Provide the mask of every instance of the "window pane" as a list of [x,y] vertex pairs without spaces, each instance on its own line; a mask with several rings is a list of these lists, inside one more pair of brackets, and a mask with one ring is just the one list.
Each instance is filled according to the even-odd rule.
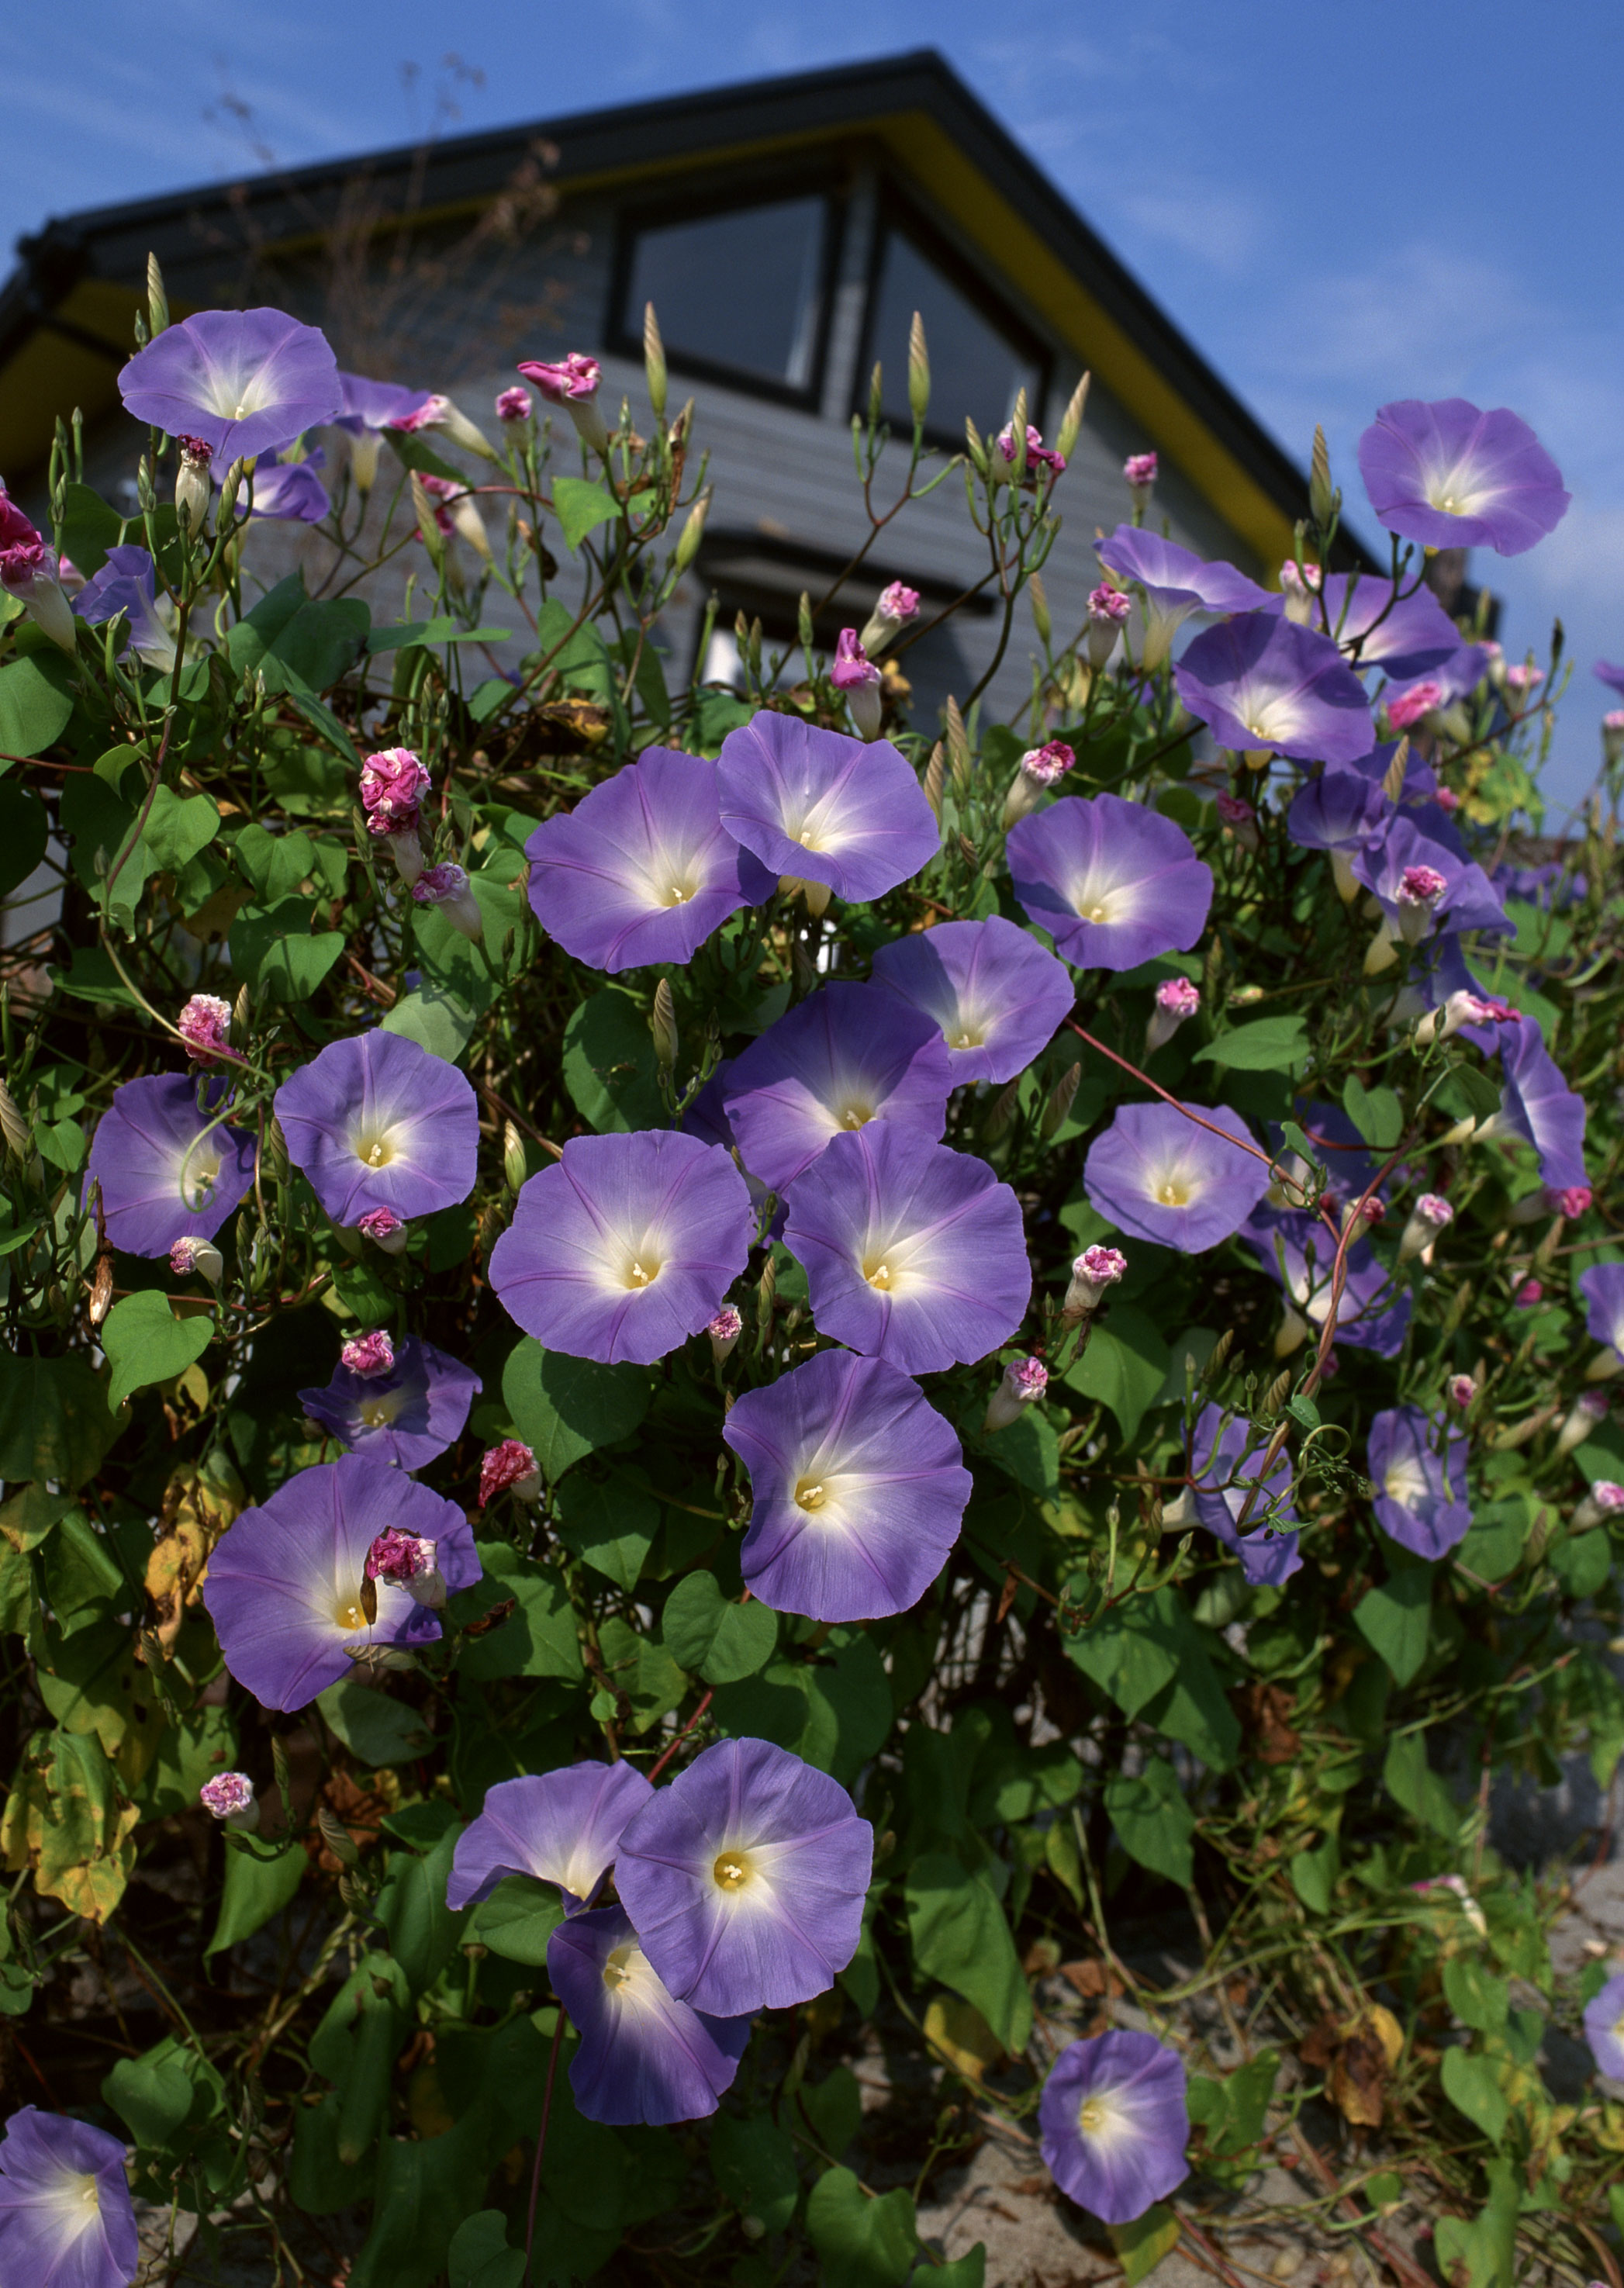
[[637,239],[622,327],[633,338],[640,334],[646,302],[654,301],[665,345],[672,352],[799,388],[810,387],[816,346],[827,221],[827,202],[803,197],[640,230]]
[[998,431],[1010,418],[1018,390],[1027,389],[1030,418],[1038,420],[1040,369],[1030,357],[1009,340],[991,320],[911,242],[894,230],[886,235],[868,356],[883,362],[883,409],[886,418],[901,430],[912,428],[907,391],[907,352],[912,314],[918,310],[924,324],[931,371],[931,425],[938,433],[959,437],[967,414],[984,434]]

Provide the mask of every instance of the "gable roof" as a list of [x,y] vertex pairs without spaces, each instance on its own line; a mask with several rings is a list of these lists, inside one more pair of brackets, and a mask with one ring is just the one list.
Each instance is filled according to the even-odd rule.
[[979,251],[991,273],[1009,278],[1266,565],[1292,552],[1294,521],[1306,512],[1307,481],[1295,465],[1143,287],[935,52],[923,50],[877,61],[788,75],[479,133],[280,171],[57,218],[19,244],[20,266],[0,290],[0,467],[18,477],[46,457],[57,410],[78,403],[91,420],[116,404],[116,372],[130,352],[131,317],[144,303],[147,252],[156,252],[177,309],[188,307],[187,273],[199,278],[233,248],[289,254],[313,245],[337,215],[345,185],[363,163],[376,200],[427,221],[478,212],[510,185],[515,166],[539,143],[557,150],[548,180],[566,195],[865,135],[879,143]]

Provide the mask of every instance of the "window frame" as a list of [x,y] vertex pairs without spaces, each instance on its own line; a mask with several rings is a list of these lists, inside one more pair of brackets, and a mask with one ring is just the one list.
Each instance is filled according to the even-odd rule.
[[[877,187],[877,204],[860,338],[862,348],[854,376],[850,413],[867,418],[871,374],[877,357],[875,333],[879,315],[880,289],[888,242],[894,234],[908,241],[1019,354],[1028,356],[1037,376],[1036,403],[1028,407],[1028,423],[1040,429],[1053,385],[1056,354],[1053,346],[1000,294],[995,286],[960,251],[891,176],[883,175]],[[924,443],[950,450],[963,449],[963,426],[950,431],[934,419],[934,400],[923,428]]]
[[846,235],[850,194],[849,171],[831,163],[814,163],[790,174],[780,170],[710,176],[685,195],[629,200],[616,211],[606,342],[611,354],[640,361],[644,354],[640,312],[634,330],[623,322],[634,272],[638,239],[648,229],[700,221],[748,209],[807,199],[820,199],[825,210],[825,237],[817,289],[818,308],[806,384],[786,383],[665,343],[667,362],[671,371],[792,408],[817,412],[822,401],[836,288]]

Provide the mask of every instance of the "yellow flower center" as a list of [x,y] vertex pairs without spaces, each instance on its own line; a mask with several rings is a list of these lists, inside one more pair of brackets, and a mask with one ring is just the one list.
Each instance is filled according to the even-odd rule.
[[985,1032],[983,1029],[965,1025],[956,1035],[949,1034],[944,1036],[950,1047],[962,1050],[969,1049],[984,1045]]
[[796,1485],[794,1498],[797,1505],[811,1513],[822,1507],[827,1498],[824,1485],[820,1482],[812,1482],[803,1479]]
[[368,1625],[360,1603],[359,1590],[350,1594],[340,1593],[335,1601],[333,1616],[338,1626],[345,1632],[359,1630]]
[[736,1894],[751,1879],[754,1871],[748,1856],[741,1849],[731,1848],[719,1853],[713,1865],[713,1879],[717,1887],[730,1894]]
[[1164,1180],[1156,1191],[1155,1197],[1160,1204],[1173,1206],[1181,1206],[1189,1204],[1190,1194],[1187,1185],[1181,1180],[1170,1178]]
[[692,885],[674,881],[668,886],[664,894],[664,902],[669,907],[673,907],[690,901],[695,893]]
[[867,1124],[874,1116],[871,1108],[860,1102],[852,1102],[843,1108],[840,1116],[843,1128],[849,1131],[854,1131]]
[[1080,2130],[1085,2134],[1097,2134],[1105,2128],[1109,2117],[1109,2109],[1104,2101],[1097,2098],[1091,2098],[1084,2101],[1080,2109],[1078,2118]]
[[623,1284],[630,1290],[640,1290],[647,1287],[656,1279],[661,1267],[661,1260],[650,1254],[646,1262],[639,1258],[633,1258],[627,1266],[622,1275]]
[[357,1139],[356,1148],[358,1156],[367,1166],[376,1169],[388,1165],[395,1156],[394,1149],[385,1135],[363,1135]]
[[606,1959],[602,1974],[604,1986],[612,1993],[629,1983],[632,1974],[632,1957],[638,1950],[631,1943],[614,1949]]
[[870,1285],[880,1291],[889,1291],[891,1284],[891,1274],[889,1265],[883,1260],[876,1261],[871,1257],[865,1259],[862,1266],[863,1276]]

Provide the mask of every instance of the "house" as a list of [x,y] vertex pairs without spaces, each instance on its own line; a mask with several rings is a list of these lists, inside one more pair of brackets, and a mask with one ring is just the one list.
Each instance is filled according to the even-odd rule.
[[[865,533],[850,434],[879,367],[881,403],[906,438],[908,325],[922,313],[931,361],[931,441],[951,452],[968,414],[985,435],[1005,423],[1022,389],[1034,423],[1051,433],[1081,372],[1093,374],[1086,424],[1057,498],[1065,528],[1043,576],[1058,632],[1077,627],[1097,574],[1089,543],[1129,513],[1123,457],[1153,447],[1161,461],[1153,514],[1175,539],[1271,580],[1305,507],[1305,478],[1131,275],[938,55],[927,51],[262,176],[58,219],[20,246],[20,266],[0,291],[0,469],[20,493],[37,487],[59,409],[83,409],[89,475],[114,498],[131,481],[141,440],[115,393],[151,250],[159,256],[175,314],[206,306],[273,302],[327,328],[343,365],[448,393],[485,424],[517,358],[590,349],[603,361],[606,400],[643,405],[642,309],[656,306],[678,401],[692,391],[715,492],[702,549],[661,630],[673,670],[690,671],[709,597],[718,605],[707,673],[725,676],[734,616],[761,618],[768,639],[792,637],[801,592],[821,597]],[[880,586],[899,577],[938,605],[963,593],[986,568],[957,476],[889,522],[818,633],[862,619]],[[916,712],[973,685],[992,653],[995,616],[983,598],[908,655]],[[993,696],[1017,707],[1029,685],[1024,614]],[[317,540],[284,527],[267,543],[273,572]],[[907,449],[892,444],[875,495],[888,507]]]

